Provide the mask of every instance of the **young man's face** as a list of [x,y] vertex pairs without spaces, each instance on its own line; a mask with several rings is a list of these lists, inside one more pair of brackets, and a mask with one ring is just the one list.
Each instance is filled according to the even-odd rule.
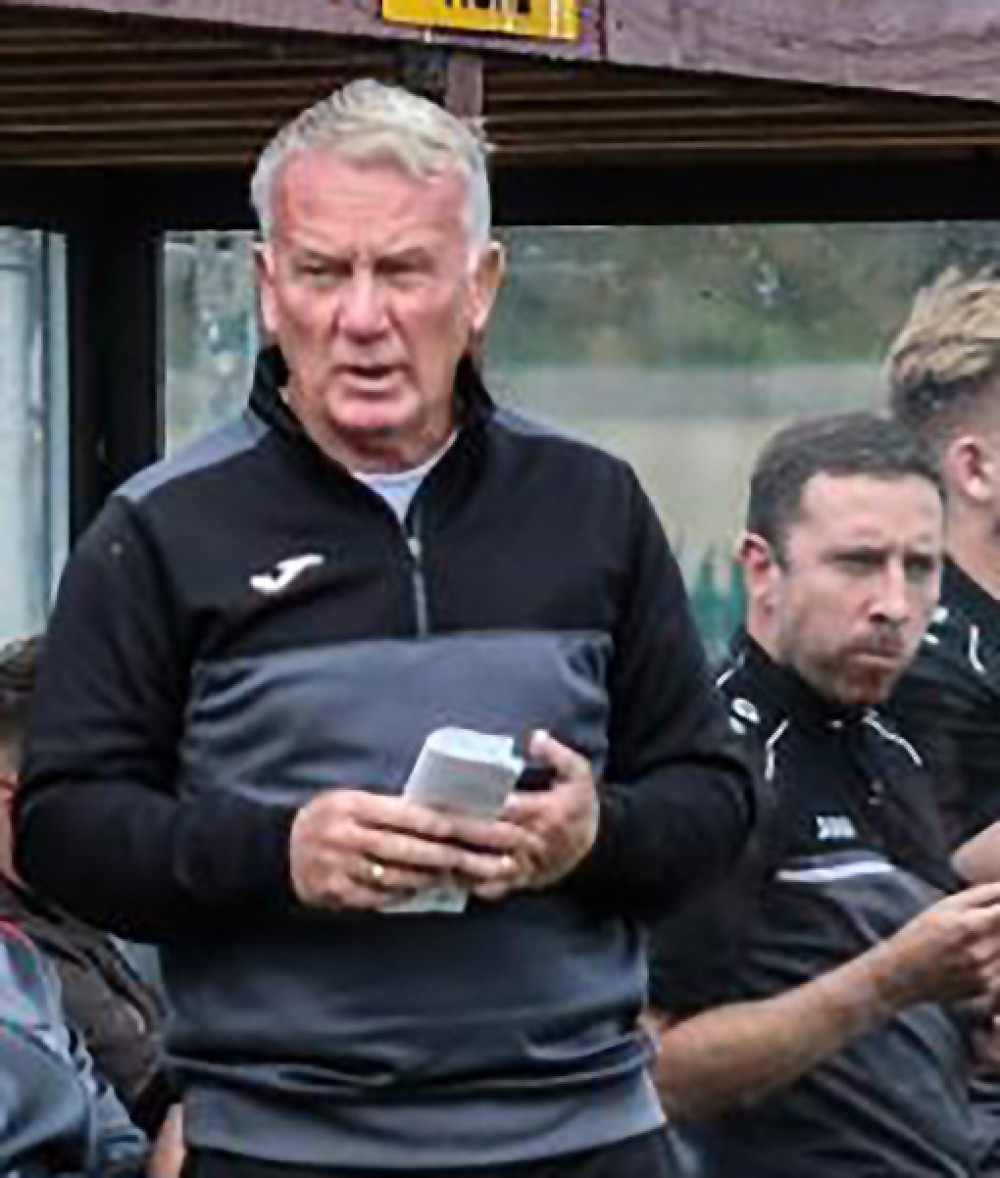
[[915,474],[889,478],[819,474],[808,480],[803,492],[800,515],[788,528],[781,561],[772,554],[766,572],[767,648],[776,661],[792,667],[823,696],[846,705],[873,704],[883,701],[915,654],[938,600],[943,541],[943,506],[935,486]]
[[258,270],[264,324],[281,346],[290,370],[289,400],[311,435],[324,449],[359,470],[419,465],[446,441],[452,426],[453,377],[459,361],[486,326],[503,265],[498,246],[476,257],[471,248],[465,177],[456,170],[423,179],[389,164],[355,164],[316,149],[293,156],[279,177],[275,195],[272,240],[260,250]]

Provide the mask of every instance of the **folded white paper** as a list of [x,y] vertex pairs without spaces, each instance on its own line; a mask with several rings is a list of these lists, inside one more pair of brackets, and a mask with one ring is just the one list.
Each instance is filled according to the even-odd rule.
[[434,731],[427,737],[404,789],[404,797],[434,807],[482,817],[493,817],[498,813],[524,766],[524,762],[514,751],[514,740],[508,737],[487,735],[469,729],[446,727]]
[[[426,738],[403,791],[403,797],[428,806],[490,819],[498,814],[524,767],[524,761],[514,750],[514,738],[486,734],[458,727],[446,727],[434,731]],[[425,891],[407,900],[385,907],[386,912],[462,912],[467,904],[467,892],[455,884]]]

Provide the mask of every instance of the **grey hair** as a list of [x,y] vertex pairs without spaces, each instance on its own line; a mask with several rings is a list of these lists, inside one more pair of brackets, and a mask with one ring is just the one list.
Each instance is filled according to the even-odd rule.
[[251,199],[265,241],[272,237],[275,187],[282,170],[295,152],[325,148],[340,158],[355,163],[393,162],[415,177],[434,177],[456,167],[467,181],[467,218],[471,246],[477,254],[489,246],[491,230],[491,201],[486,162],[488,146],[478,128],[460,120],[435,103],[399,87],[385,85],[371,78],[353,81],[306,110],[282,127],[261,153],[251,181]]

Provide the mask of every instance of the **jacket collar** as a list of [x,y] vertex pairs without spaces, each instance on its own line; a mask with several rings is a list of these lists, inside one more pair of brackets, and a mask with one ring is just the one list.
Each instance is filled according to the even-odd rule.
[[[289,370],[279,347],[275,345],[264,349],[258,354],[249,401],[249,409],[280,435],[317,449],[294,412],[282,397],[282,390],[289,380]],[[494,413],[495,405],[483,382],[475,363],[469,356],[463,356],[456,371],[454,390],[456,409],[456,423],[461,433],[478,427]]]
[[866,705],[846,705],[823,696],[792,668],[775,662],[759,643],[741,628],[731,641],[731,651],[738,666],[775,711],[791,718],[798,724],[815,727],[840,729],[854,726],[870,713],[871,708]]

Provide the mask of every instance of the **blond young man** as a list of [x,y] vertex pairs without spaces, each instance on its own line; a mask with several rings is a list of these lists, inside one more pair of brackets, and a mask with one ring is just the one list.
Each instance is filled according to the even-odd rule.
[[[890,347],[886,368],[892,414],[930,444],[937,456],[945,480],[947,557],[943,572],[940,606],[914,664],[900,686],[894,705],[904,724],[926,744],[936,766],[939,792],[957,871],[971,883],[1000,879],[1000,490],[1000,279],[990,271],[968,274],[950,268],[917,294],[906,321]],[[995,1031],[981,1035],[981,1077],[974,1083],[982,1175],[1000,1175],[1000,1035]]]
[[956,851],[956,866],[969,881],[1000,878],[1000,840],[991,827],[1000,817],[1000,280],[986,272],[966,277],[953,268],[918,293],[907,320],[889,350],[887,373],[893,415],[925,439],[937,454],[947,488],[947,553],[939,610],[915,664],[903,683],[898,699],[915,729],[936,734],[943,778],[942,794]]

